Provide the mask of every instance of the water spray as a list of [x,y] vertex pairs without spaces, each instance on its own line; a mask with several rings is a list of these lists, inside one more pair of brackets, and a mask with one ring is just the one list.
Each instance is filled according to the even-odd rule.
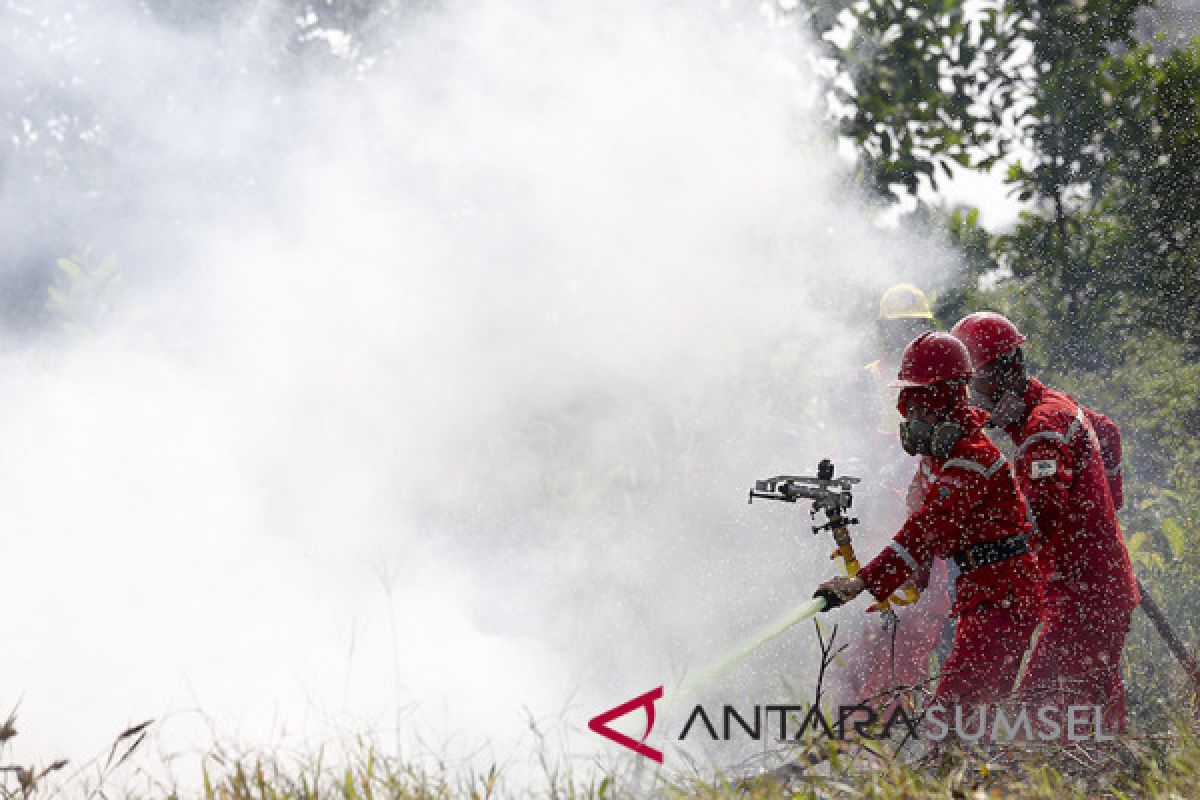
[[693,677],[684,682],[680,689],[681,693],[688,694],[692,693],[747,659],[752,654],[796,625],[831,607],[829,599],[822,595],[813,598],[759,632],[721,660],[700,671]]
[[[825,512],[825,523],[811,525],[814,535],[827,529],[831,534],[837,546],[832,557],[841,559],[848,577],[855,577],[861,569],[852,541],[850,526],[859,524],[859,520],[845,515],[853,505],[853,487],[862,481],[858,478],[849,476],[834,477],[834,466],[829,459],[823,459],[818,466],[816,477],[783,475],[756,481],[748,499],[749,504],[756,498],[792,503],[802,499],[812,501],[810,515],[814,520],[818,511]],[[744,661],[756,651],[801,622],[841,605],[841,600],[831,592],[822,589],[814,597],[759,632],[722,659],[702,670],[682,685],[681,693],[693,692]],[[893,627],[897,624],[893,605],[909,605],[919,598],[918,590],[910,586],[901,593],[876,603],[875,608],[882,614],[885,626]]]

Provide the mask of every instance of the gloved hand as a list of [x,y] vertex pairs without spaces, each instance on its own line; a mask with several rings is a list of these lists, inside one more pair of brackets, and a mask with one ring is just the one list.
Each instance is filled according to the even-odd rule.
[[822,583],[814,594],[814,597],[825,597],[828,603],[826,610],[848,602],[853,599],[865,589],[865,585],[859,577],[839,576]]

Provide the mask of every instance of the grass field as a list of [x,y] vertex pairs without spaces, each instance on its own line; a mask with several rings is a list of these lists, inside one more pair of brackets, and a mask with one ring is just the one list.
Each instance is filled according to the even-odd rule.
[[544,779],[528,783],[509,781],[502,770],[455,776],[419,769],[369,753],[350,768],[321,768],[315,761],[306,766],[283,767],[270,759],[232,764],[208,775],[205,797],[238,800],[342,798],[349,800],[384,798],[635,798],[875,798],[879,800],[963,798],[1200,798],[1200,742],[1191,731],[1166,736],[1130,738],[1102,747],[982,754],[948,753],[938,762],[913,765],[833,753],[833,759],[785,781],[766,778],[746,780],[726,775],[692,776],[661,774],[652,779],[628,773],[579,780],[561,772],[547,772]]
[[[565,761],[534,752],[531,762],[539,767],[517,771],[495,766],[480,771],[454,767],[434,757],[413,760],[391,757],[367,743],[339,749],[339,753],[250,752],[235,756],[217,749],[199,759],[204,765],[197,785],[182,786],[155,776],[154,754],[139,751],[154,728],[149,722],[119,734],[110,750],[82,767],[61,761],[43,765],[5,763],[0,769],[0,797],[191,798],[230,800],[416,800],[450,798],[706,798],[874,798],[878,800],[974,798],[1165,798],[1184,800],[1200,797],[1200,738],[1191,722],[1178,722],[1169,733],[1133,735],[1102,744],[1012,746],[987,752],[950,748],[936,756],[904,761],[854,744],[827,742],[789,751],[788,767],[768,774],[746,765],[735,773],[713,774],[695,766],[648,772],[647,762],[625,759],[605,770],[588,761],[576,770],[562,767]],[[15,731],[12,719],[0,728],[0,739],[6,748]]]

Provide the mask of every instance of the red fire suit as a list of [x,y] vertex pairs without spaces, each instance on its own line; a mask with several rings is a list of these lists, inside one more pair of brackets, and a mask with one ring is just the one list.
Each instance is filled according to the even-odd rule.
[[1106,415],[1084,407],[1084,412],[1096,435],[1099,443],[1101,456],[1106,472],[1107,480],[1115,510],[1120,511],[1123,507],[1123,478],[1121,468],[1123,453],[1121,437],[1118,427]]
[[1021,689],[1063,706],[1102,706],[1106,730],[1125,730],[1125,701],[1119,661],[1132,615],[1141,598],[1117,519],[1114,498],[1120,498],[1119,433],[1115,433],[1116,470],[1109,476],[1101,446],[1091,421],[1096,420],[1105,432],[1111,459],[1115,427],[1107,418],[1083,408],[1071,398],[1031,378],[1025,394],[1026,417],[1008,429],[1014,441],[1017,477],[1035,515],[1037,532],[1034,539],[1045,583],[1043,626]]
[[[1029,534],[1028,510],[1005,458],[980,428],[986,415],[974,409],[963,409],[959,420],[966,430],[947,458],[923,456],[911,492],[915,508],[888,547],[859,572],[867,588],[876,598],[884,598],[936,558],[948,559],[975,546]],[[1037,621],[1041,597],[1035,557],[1028,552],[959,573],[956,582],[956,596],[951,613],[959,617],[952,650],[943,666],[933,705],[995,701],[1010,692]]]
[[[950,615],[951,604],[946,563],[938,559],[914,577],[913,582],[921,591],[920,602],[907,606],[893,605],[898,621],[894,634],[878,624],[863,625],[850,633],[856,643],[843,656],[846,668],[840,672],[847,703],[871,701],[899,688],[925,685],[930,679],[929,661]],[[867,455],[869,472],[882,476],[882,493],[868,504],[870,525],[859,538],[858,549],[863,556],[878,552],[887,541],[885,532],[901,524],[905,516],[919,509],[922,502],[914,495],[916,480],[909,486],[906,499],[905,486],[910,474],[910,459],[899,443],[898,426],[903,419],[896,409],[896,390],[886,385],[896,374],[899,364],[881,359],[864,366],[858,398],[868,407],[867,421],[875,428]],[[876,530],[885,535],[872,536]]]

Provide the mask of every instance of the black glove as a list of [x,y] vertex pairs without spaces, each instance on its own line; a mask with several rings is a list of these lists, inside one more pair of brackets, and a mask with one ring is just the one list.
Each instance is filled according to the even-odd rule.
[[826,605],[823,611],[829,611],[843,604],[843,599],[836,593],[827,589],[818,589],[813,596],[815,598],[821,598],[826,601]]

